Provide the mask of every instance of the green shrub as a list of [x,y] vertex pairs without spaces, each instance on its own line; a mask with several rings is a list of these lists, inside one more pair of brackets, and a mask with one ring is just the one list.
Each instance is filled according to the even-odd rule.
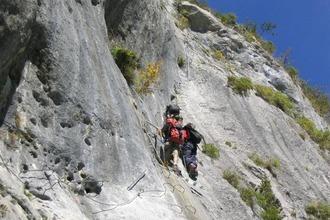
[[314,109],[322,116],[324,116],[330,112],[330,101],[328,97],[318,89],[312,87],[305,82],[301,81],[301,87],[305,96],[309,99]]
[[185,65],[185,60],[182,56],[178,56],[177,61],[178,66],[181,68]]
[[271,188],[271,184],[269,180],[263,179],[261,184],[256,191],[251,187],[240,187],[240,177],[234,172],[229,170],[225,170],[223,174],[223,178],[227,180],[231,185],[239,191],[241,198],[252,210],[256,201],[259,206],[263,209],[261,215],[262,219],[267,220],[278,220],[282,219],[280,212],[280,205],[278,201],[274,195]]
[[276,48],[273,42],[269,41],[266,40],[261,37],[256,30],[256,27],[248,23],[249,24],[241,24],[235,25],[234,29],[244,36],[247,41],[251,43],[254,42],[259,42],[262,48],[271,54],[272,54],[275,52]]
[[261,184],[256,195],[257,202],[259,206],[263,208],[264,211],[262,212],[261,217],[265,220],[278,220],[282,219],[280,213],[280,206],[277,200],[272,191],[270,181],[266,179],[263,179]]
[[316,137],[318,132],[316,127],[313,121],[305,117],[299,117],[301,118],[297,118],[297,122],[311,137],[313,140],[313,137]]
[[294,106],[293,102],[290,100],[288,96],[281,92],[273,90],[272,88],[266,86],[260,85],[256,85],[255,88],[258,96],[259,96],[269,103],[279,108],[288,114],[291,114]]
[[181,14],[179,14],[179,16],[176,22],[176,26],[180,29],[183,30],[189,27],[190,25],[188,18]]
[[256,32],[248,31],[250,30],[246,27],[247,26],[242,24],[238,24],[236,25],[235,25],[234,29],[238,32],[245,37],[246,40],[250,43],[258,41],[260,37]]
[[246,40],[250,43],[258,41],[257,40],[257,39],[255,35],[256,34],[254,34],[250,32],[244,32],[243,36],[244,36]]
[[263,210],[261,214],[262,219],[267,220],[278,220],[282,219],[280,213],[280,205],[278,202],[271,189],[271,185],[269,180],[265,179],[263,179],[261,184],[256,191],[251,187],[243,188],[245,187],[239,188],[240,195],[242,199],[249,207],[253,208],[253,207],[256,201],[259,206],[260,206]]
[[234,92],[243,96],[246,96],[248,91],[252,89],[253,89],[253,84],[251,80],[249,78],[245,77],[239,77],[229,76],[228,79],[228,86],[232,88]]
[[233,171],[229,170],[225,170],[223,174],[223,178],[231,185],[239,191],[242,199],[246,204],[252,208],[254,203],[255,192],[253,188],[249,187],[248,188],[242,187],[240,187],[240,176],[236,173]]
[[224,25],[231,26],[235,26],[237,23],[237,16],[233,13],[229,13],[223,14],[218,12],[214,14],[216,15],[215,16],[220,19],[220,20]]
[[266,209],[269,205],[276,204],[276,199],[272,192],[271,185],[270,181],[267,179],[263,179],[261,184],[259,187],[257,197],[258,204],[263,208]]
[[309,204],[305,207],[306,214],[311,215],[318,219],[322,220],[326,220],[330,219],[330,205],[329,203],[319,202],[313,202]]
[[319,147],[324,150],[330,150],[330,131],[328,130],[324,131],[320,130],[317,129],[313,121],[305,117],[300,117],[296,119],[297,123],[308,133],[312,140],[319,144]]
[[203,147],[203,153],[204,153],[210,157],[215,159],[219,158],[220,154],[219,153],[219,149],[213,144],[204,144]]
[[228,170],[225,170],[223,174],[223,178],[227,180],[227,182],[239,191],[241,199],[250,207],[252,208],[254,203],[255,192],[253,188],[251,187],[246,188],[244,187],[240,187],[240,176],[236,173],[232,171]]
[[225,170],[223,174],[223,178],[231,185],[239,191],[241,199],[250,207],[253,208],[255,193],[254,189],[251,187],[246,188],[244,187],[240,187],[240,177],[237,173],[233,172],[235,171]]
[[274,207],[271,207],[265,210],[261,213],[261,216],[263,220],[281,220],[282,218],[280,214],[280,210],[278,208]]
[[178,15],[177,19],[175,23],[178,28],[182,30],[183,30],[189,27],[190,25],[188,17],[189,16],[189,12],[186,10],[179,7],[178,8]]
[[275,106],[279,108],[285,112],[289,114],[291,114],[294,106],[293,102],[290,100],[288,96],[281,92],[276,91],[274,97],[273,102]]
[[324,150],[329,150],[330,152],[330,131],[328,130],[320,133],[323,135],[321,135],[321,139],[319,143],[320,148]]
[[297,82],[298,78],[298,71],[294,66],[290,65],[286,67],[285,68],[287,72],[290,76],[293,81],[296,82]]
[[258,96],[259,96],[269,103],[273,105],[275,104],[274,101],[275,91],[271,88],[266,86],[260,85],[256,85],[255,88]]
[[272,158],[270,162],[270,164],[274,167],[278,169],[280,168],[280,160],[276,158]]
[[[319,89],[313,87],[306,82],[300,79],[299,78],[299,74],[298,70],[287,61],[283,60],[285,61],[280,61],[294,82],[294,83],[299,84],[303,91],[304,95],[308,98],[316,112],[317,112],[322,116],[323,116],[327,115],[330,111],[330,102],[329,97],[325,94]],[[287,59],[288,55],[285,55],[283,59]]]
[[212,54],[213,58],[216,58],[214,59],[221,61],[219,60],[224,60],[225,58],[225,57],[222,51],[220,50],[214,50]]
[[135,52],[132,51],[122,47],[116,46],[111,51],[113,57],[117,65],[121,71],[128,84],[131,85],[134,83],[134,71],[137,69],[139,61],[137,56]]
[[264,40],[259,40],[259,42],[260,42],[263,49],[264,49],[271,54],[273,54],[274,53],[276,49],[274,43],[270,41]]
[[249,154],[249,158],[258,166],[265,167],[266,162],[258,155],[258,154],[254,153],[250,155]]
[[239,179],[240,179],[238,175],[234,172],[229,170],[225,170],[223,173],[223,178],[228,181],[228,183],[232,185],[234,188],[238,189],[239,185]]
[[147,65],[147,67],[143,70],[141,70],[137,76],[135,83],[135,87],[136,91],[140,94],[145,94],[149,92],[150,92],[150,86],[157,81],[158,77],[159,77],[160,67],[160,63],[158,62],[154,63],[152,63]]
[[254,202],[254,198],[256,194],[255,190],[251,187],[247,187],[249,188],[242,188],[238,191],[240,191],[240,196],[243,201],[250,207],[253,208]]

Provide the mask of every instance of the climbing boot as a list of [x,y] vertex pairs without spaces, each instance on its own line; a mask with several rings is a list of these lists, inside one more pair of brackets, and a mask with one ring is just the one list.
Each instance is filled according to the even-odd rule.
[[188,169],[189,177],[193,179],[193,180],[197,179],[198,174],[197,167],[195,164],[191,163],[190,163],[188,167]]

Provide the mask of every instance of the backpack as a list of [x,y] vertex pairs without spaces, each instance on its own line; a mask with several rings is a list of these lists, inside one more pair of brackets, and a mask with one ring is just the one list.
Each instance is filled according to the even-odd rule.
[[184,141],[188,139],[188,134],[184,129],[183,131],[181,122],[176,120],[177,119],[172,118],[168,118],[166,121],[166,123],[169,127],[169,131],[167,137],[168,135],[168,140],[171,142],[179,144],[183,144],[184,142]]
[[185,130],[186,128],[189,132],[189,137],[188,141],[192,142],[194,144],[199,144],[203,138],[202,134],[201,134],[196,130],[193,128],[189,127],[185,127]]

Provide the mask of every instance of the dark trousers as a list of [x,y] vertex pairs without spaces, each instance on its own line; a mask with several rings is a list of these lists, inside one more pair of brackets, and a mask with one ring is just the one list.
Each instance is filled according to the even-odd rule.
[[197,158],[196,156],[197,146],[194,146],[192,143],[188,142],[186,143],[184,143],[182,147],[182,158],[185,165],[187,168],[192,162],[196,167],[197,165]]

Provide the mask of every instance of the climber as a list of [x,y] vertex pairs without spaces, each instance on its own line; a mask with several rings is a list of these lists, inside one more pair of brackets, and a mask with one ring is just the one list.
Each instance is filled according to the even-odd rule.
[[187,133],[182,129],[183,127],[183,118],[179,115],[180,113],[180,109],[178,106],[174,105],[171,105],[167,106],[165,114],[166,118],[165,124],[161,130],[159,130],[160,135],[164,138],[165,143],[164,147],[165,155],[165,161],[171,161],[170,159],[172,155],[172,163],[174,172],[178,175],[182,174],[181,173],[178,167],[178,163],[180,148],[184,141],[187,137],[186,136]]
[[166,118],[166,122],[161,130],[159,128],[159,134],[164,138],[165,144],[164,148],[165,154],[164,161],[170,161],[170,157],[172,156],[172,163],[174,172],[178,175],[182,174],[178,167],[178,163],[179,155],[182,159],[183,163],[187,170],[189,174],[190,178],[195,180],[198,176],[197,165],[197,148],[203,137],[200,133],[195,130],[195,126],[191,123],[189,123],[183,127],[183,119],[180,115],[180,108],[175,105],[169,105],[166,109],[165,114]]
[[188,172],[190,178],[194,179],[195,181],[198,175],[197,166],[197,152],[198,144],[202,141],[203,137],[199,132],[195,130],[195,126],[191,123],[189,123],[183,127],[183,129],[186,133],[187,138],[181,148],[181,152],[182,160]]
[[161,128],[162,135],[165,141],[164,152],[165,150],[165,161],[170,161],[170,157],[172,156],[172,163],[174,172],[178,175],[182,174],[178,167],[178,163],[180,148],[183,143],[184,143],[185,135],[182,129],[183,123],[183,118],[179,115],[175,115],[174,117],[170,117],[166,119],[166,122],[162,129]]

